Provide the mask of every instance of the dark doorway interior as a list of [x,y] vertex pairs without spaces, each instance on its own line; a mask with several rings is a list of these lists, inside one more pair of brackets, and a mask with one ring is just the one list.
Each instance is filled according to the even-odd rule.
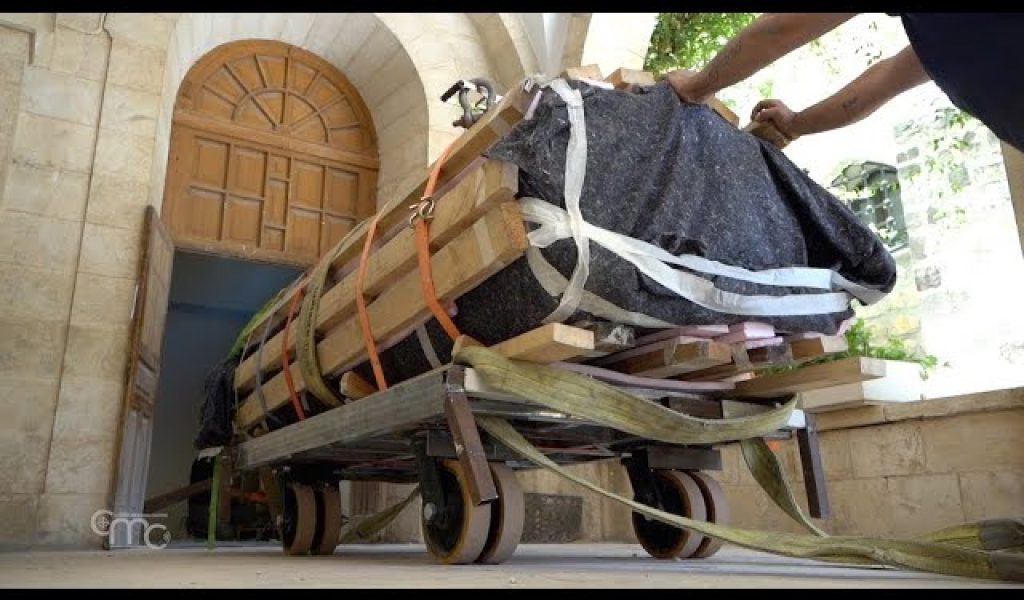
[[[155,412],[146,496],[150,498],[189,485],[192,465],[197,453],[192,443],[198,435],[204,382],[208,373],[227,355],[240,331],[255,312],[278,291],[301,274],[301,270],[290,266],[255,262],[178,250],[175,255],[162,357],[162,366]],[[165,523],[173,540],[181,541],[189,538],[185,527],[187,503],[181,502],[161,511],[168,514]]]

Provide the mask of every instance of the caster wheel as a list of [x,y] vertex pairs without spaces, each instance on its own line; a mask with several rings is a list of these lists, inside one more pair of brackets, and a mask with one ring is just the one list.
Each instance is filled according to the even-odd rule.
[[341,514],[340,493],[336,483],[325,485],[316,491],[317,526],[311,550],[314,555],[332,555],[340,540],[341,520]]
[[316,531],[317,513],[315,494],[310,486],[296,483],[292,483],[285,488],[284,508],[281,524],[281,539],[284,552],[289,555],[305,555],[311,550]]
[[[707,520],[713,523],[727,525],[729,521],[729,510],[724,491],[718,482],[705,473],[691,471],[688,475],[696,482],[701,491],[707,510]],[[694,558],[707,558],[718,552],[724,544],[723,540],[706,536],[700,546],[693,555]]]
[[[652,556],[659,559],[689,558],[695,554],[705,540],[704,536],[694,532],[669,525],[634,512],[632,518],[634,531],[643,548]],[[654,475],[663,506],[659,507],[666,512],[701,521],[707,520],[707,513],[704,499],[700,487],[690,476],[683,472],[668,470],[655,470]]]
[[440,482],[445,499],[446,507],[443,513],[430,514],[429,505],[425,506],[421,514],[424,541],[429,552],[440,561],[449,564],[465,564],[474,562],[480,557],[488,541],[490,531],[492,507],[488,504],[473,506],[465,476],[458,462],[453,460],[443,460],[440,465]]
[[500,564],[512,556],[522,537],[525,518],[525,497],[514,471],[503,464],[491,462],[490,466],[498,494],[498,499],[491,503],[490,526],[486,544],[476,562],[488,564]]

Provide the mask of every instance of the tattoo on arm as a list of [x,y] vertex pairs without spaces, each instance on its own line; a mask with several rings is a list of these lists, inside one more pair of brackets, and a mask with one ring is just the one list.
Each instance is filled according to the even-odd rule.
[[854,97],[841,103],[840,105],[844,112],[850,113],[857,104],[859,100],[859,96],[854,96]]

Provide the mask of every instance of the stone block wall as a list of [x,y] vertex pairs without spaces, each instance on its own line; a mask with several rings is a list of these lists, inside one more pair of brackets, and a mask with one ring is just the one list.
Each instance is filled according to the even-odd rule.
[[[830,518],[815,521],[829,533],[907,537],[970,521],[1024,514],[1024,444],[1019,443],[1024,431],[1024,389],[1019,388],[883,407],[874,406],[819,414],[820,442],[832,512]],[[728,499],[734,526],[801,533],[801,528],[772,503],[747,470],[737,444],[722,447],[723,471],[710,473],[722,484]],[[535,470],[519,475],[525,490],[575,495],[583,497],[582,541],[635,542],[628,509],[593,494],[547,471]],[[631,496],[631,488],[623,467],[614,460],[571,467],[575,472],[618,494]],[[805,512],[807,508],[796,440],[781,441],[775,450]]]

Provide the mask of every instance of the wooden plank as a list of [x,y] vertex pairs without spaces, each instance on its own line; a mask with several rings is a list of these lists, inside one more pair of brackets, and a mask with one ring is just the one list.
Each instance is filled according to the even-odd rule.
[[648,466],[652,469],[669,469],[703,471],[722,471],[722,465],[721,452],[717,449],[693,447],[650,446],[646,449]]
[[[439,251],[431,259],[436,294],[442,303],[453,300],[472,289],[523,255],[529,243],[517,204],[507,203],[497,207]],[[431,317],[422,297],[419,273],[414,271],[405,275],[368,306],[368,314],[374,339],[385,339]],[[334,374],[353,367],[366,359],[359,320],[353,317],[329,333],[317,346],[320,365],[325,374]],[[274,410],[288,402],[289,394],[283,373],[279,373],[263,386],[268,408]],[[248,429],[259,420],[261,412],[260,403],[253,393],[248,395],[237,412],[236,421],[241,429]],[[299,367],[296,363],[291,365],[291,372],[298,391],[306,389]]]
[[[480,155],[506,134],[521,120],[534,96],[541,89],[536,86],[529,91],[524,90],[522,86],[516,86],[505,95],[500,102],[489,110],[469,129],[456,139],[440,172],[437,183],[439,193],[474,162],[479,159]],[[381,215],[378,226],[380,231],[387,232],[407,219],[409,205],[418,203],[421,199],[432,170],[432,166],[424,169],[421,179],[404,193],[400,193],[378,211]],[[368,220],[358,223],[347,240],[340,242],[341,246],[330,267],[333,272],[343,268],[359,255],[362,250],[369,224]],[[276,324],[284,320],[292,297],[297,286],[293,285],[257,325],[261,328],[268,317]]]
[[617,89],[627,89],[633,86],[650,86],[655,85],[656,81],[653,73],[641,70],[623,68],[619,68],[611,73],[605,80],[610,83]]
[[737,383],[736,390],[736,397],[768,398],[850,383],[880,378],[885,376],[886,368],[885,361],[864,357],[852,357],[838,361],[803,367],[794,371],[763,376]]
[[594,335],[591,331],[558,323],[550,323],[490,347],[507,358],[539,363],[548,363],[567,360],[594,350]]
[[344,374],[340,379],[340,393],[344,396],[353,400],[357,400],[365,397],[377,392],[377,387],[367,381],[356,373],[351,371]]
[[727,325],[723,324],[715,325],[697,325],[666,329],[636,339],[635,345],[640,346],[680,336],[711,339],[729,333],[729,329]]
[[361,442],[415,426],[420,423],[442,417],[444,413],[445,386],[442,370],[427,373],[380,394],[372,401],[351,403],[314,416],[299,423],[292,424],[263,436],[239,444],[237,466],[241,469],[248,469],[281,461],[303,452],[334,444],[340,445]]
[[[485,161],[470,173],[437,202],[430,232],[432,250],[437,250],[467,228],[482,215],[501,203],[513,200],[518,188],[518,171],[514,165],[500,161]],[[407,228],[372,253],[368,262],[364,293],[369,301],[400,277],[417,267],[417,259],[414,230]],[[356,273],[351,272],[322,295],[317,314],[317,332],[323,335],[356,312]],[[283,335],[279,332],[267,341],[260,364],[255,353],[242,361],[236,369],[235,386],[239,391],[249,391],[255,386],[257,371],[278,369],[281,365]],[[294,350],[295,335],[290,335],[288,351]]]
[[739,127],[740,118],[729,107],[712,95],[704,103],[734,126]]
[[772,325],[758,322],[743,322],[735,324],[729,326],[729,334],[714,338],[715,342],[726,343],[732,343],[750,340],[770,338],[777,336]]
[[695,382],[635,376],[594,366],[565,362],[551,364],[553,366],[586,375],[605,382],[619,385],[667,391],[702,393],[725,392],[735,389],[734,384],[726,382]]
[[[762,340],[738,342],[729,345],[733,359],[731,363],[685,374],[680,378],[692,381],[715,381],[747,374],[759,369],[793,362],[791,351],[785,343],[781,343],[774,338],[769,338],[770,344],[766,346],[761,346]],[[749,349],[748,345],[755,346]]]
[[202,493],[207,492],[212,488],[212,479],[205,479],[151,498],[145,501],[144,512],[149,513],[153,513]]

